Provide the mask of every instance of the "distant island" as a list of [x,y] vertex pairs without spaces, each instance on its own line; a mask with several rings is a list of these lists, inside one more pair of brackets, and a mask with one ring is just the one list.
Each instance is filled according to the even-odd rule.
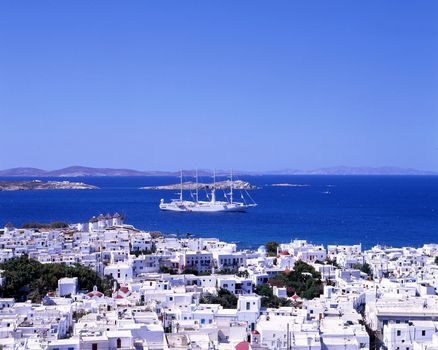
[[[214,183],[216,184],[210,183],[206,183],[184,182],[182,185],[183,190],[187,190],[199,188],[197,190],[212,189],[214,185],[214,189],[228,189],[231,185],[231,180],[226,181],[222,181]],[[141,189],[152,190],[176,190],[181,188],[181,184],[170,184],[172,185],[151,186],[141,187]],[[237,180],[233,182],[233,189],[245,189],[249,190],[252,189],[256,189],[256,186],[252,185],[248,182]]]
[[80,182],[60,181],[46,181],[34,180],[32,181],[0,181],[0,191],[11,191],[34,190],[76,190],[97,189],[98,187]]
[[[0,177],[84,177],[107,176],[169,176],[178,177],[181,171],[141,171],[129,169],[102,168],[98,168],[79,166],[72,166],[70,167],[49,171],[36,168],[24,167],[0,170]],[[418,169],[390,167],[349,167],[341,166],[339,167],[331,167],[309,170],[287,169],[271,171],[244,171],[242,170],[234,171],[234,174],[242,176],[243,175],[259,176],[262,175],[438,175],[437,172],[417,170]],[[213,171],[204,169],[198,171],[198,176],[212,176]],[[228,176],[230,171],[220,170],[216,170],[216,176]],[[195,176],[195,170],[183,170],[184,176]]]

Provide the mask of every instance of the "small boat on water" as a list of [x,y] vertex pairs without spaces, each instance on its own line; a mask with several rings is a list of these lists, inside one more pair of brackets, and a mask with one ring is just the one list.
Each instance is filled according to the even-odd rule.
[[234,188],[233,175],[231,172],[230,191],[228,194],[224,193],[226,201],[222,201],[216,200],[216,190],[215,186],[216,182],[216,177],[214,173],[213,178],[213,185],[210,194],[208,202],[199,200],[198,174],[196,173],[195,195],[192,201],[186,200],[183,197],[183,174],[181,170],[180,181],[180,191],[178,199],[174,199],[169,202],[165,202],[162,198],[158,207],[163,211],[186,212],[202,212],[206,213],[219,212],[244,212],[248,209],[257,206],[257,205],[248,193],[249,192],[245,191],[248,198],[247,201],[242,192],[241,193],[242,202],[234,201]]

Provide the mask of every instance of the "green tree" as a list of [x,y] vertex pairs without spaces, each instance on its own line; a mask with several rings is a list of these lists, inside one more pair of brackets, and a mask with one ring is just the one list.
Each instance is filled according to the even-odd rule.
[[176,274],[176,271],[175,270],[170,268],[166,266],[160,266],[159,271],[162,273],[168,273],[174,275],[172,274]]
[[67,228],[69,225],[68,224],[64,222],[57,221],[55,222],[50,223],[50,228],[56,229],[63,228]]
[[255,293],[262,297],[261,300],[262,306],[265,307],[277,308],[281,306],[290,306],[291,304],[292,303],[288,300],[284,298],[279,298],[273,294],[273,288],[266,284],[262,284],[264,285],[257,285]]
[[279,243],[274,241],[270,241],[265,244],[266,251],[268,256],[276,256],[277,254],[277,248],[279,247]]
[[74,311],[72,317],[76,322],[81,318],[84,316],[88,314],[88,312],[84,311]]
[[224,308],[230,309],[234,309],[237,308],[237,304],[238,298],[233,294],[227,290],[220,288],[217,295],[209,294],[204,295],[201,299],[199,303],[210,304],[219,304]]
[[323,291],[323,285],[321,279],[321,274],[314,269],[311,265],[301,261],[297,261],[294,266],[293,270],[289,272],[285,272],[281,273],[274,278],[268,281],[271,286],[286,287],[289,297],[296,293],[301,297],[307,299],[312,299],[319,296]]
[[40,223],[26,223],[22,225],[22,228],[29,229],[57,229],[68,228],[69,226],[68,224],[64,222],[57,221],[48,224]]
[[136,250],[132,250],[130,251],[130,255],[135,255],[137,257],[141,255],[150,255],[156,252],[156,248],[154,244],[151,248],[152,249]]
[[214,272],[217,274],[222,275],[237,275],[239,273],[237,269],[222,269]]
[[113,278],[109,276],[99,277],[95,271],[87,267],[77,264],[71,266],[55,263],[43,264],[33,259],[29,259],[27,255],[22,256],[0,264],[0,269],[4,270],[3,275],[6,282],[0,289],[0,295],[3,297],[12,297],[18,301],[23,301],[29,299],[35,302],[40,302],[47,292],[56,290],[59,279],[65,277],[78,277],[79,288],[87,290],[92,290],[95,286],[106,295],[110,297],[114,283]]
[[244,270],[242,271],[238,271],[236,274],[236,276],[244,278],[248,278],[249,277],[249,273],[248,270]]
[[369,275],[371,274],[371,269],[369,264],[367,263],[362,264],[358,263],[357,264],[353,264],[352,268],[355,269],[359,270]]
[[256,288],[255,293],[261,296],[261,303],[263,307],[278,307],[278,302],[273,294],[273,290],[272,289],[269,285],[265,284],[261,285],[258,285]]
[[336,267],[340,268],[339,264],[337,263],[336,259],[331,260],[330,258],[327,258],[326,261],[328,265],[332,265]]
[[272,297],[273,295],[273,288],[266,284],[261,284],[263,285],[258,285],[256,288],[256,294],[261,295],[259,296]]

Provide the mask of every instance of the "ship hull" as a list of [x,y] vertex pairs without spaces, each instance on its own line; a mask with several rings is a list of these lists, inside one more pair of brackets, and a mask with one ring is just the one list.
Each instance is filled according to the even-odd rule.
[[194,203],[184,204],[175,204],[172,203],[168,204],[160,204],[160,208],[162,211],[185,212],[211,213],[220,212],[244,212],[251,208],[255,207],[257,205],[248,205],[241,203],[232,203],[218,204],[214,203],[198,204]]
[[185,212],[187,211],[186,208],[175,207],[167,206],[160,206],[160,210],[164,211],[181,212]]
[[168,203],[164,203],[164,201],[162,201],[159,206],[160,210],[164,211],[181,212],[185,212],[189,211],[188,208],[194,205],[194,203],[189,201],[178,202],[176,201]]

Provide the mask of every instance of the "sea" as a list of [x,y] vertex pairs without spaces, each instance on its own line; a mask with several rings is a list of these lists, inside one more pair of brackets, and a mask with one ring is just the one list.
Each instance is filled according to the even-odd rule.
[[[177,177],[102,177],[42,178],[41,180],[61,180],[78,181],[98,186],[99,190],[48,190],[0,192],[0,226],[10,222],[16,227],[31,222],[47,223],[57,221],[72,223],[86,222],[94,215],[119,212],[125,216],[125,222],[140,229],[184,236],[190,234],[196,237],[214,237],[230,242],[234,242],[242,249],[254,249],[268,241],[289,242],[294,239],[303,239],[313,243],[332,244],[362,244],[365,249],[375,245],[394,246],[421,246],[426,243],[438,243],[438,176],[244,176],[239,179],[250,182],[258,188],[248,192],[259,205],[245,213],[177,213],[160,211],[158,205],[161,198],[168,200],[179,197],[175,190],[144,190],[139,187],[179,183]],[[0,180],[32,180],[36,178],[15,178],[0,178]],[[224,191],[217,191],[218,200],[224,199]],[[190,193],[186,190],[185,197],[190,200]],[[288,184],[292,186],[272,186],[276,184]],[[200,181],[212,181],[201,177]],[[202,190],[200,196],[206,198]],[[236,193],[236,201],[241,195]]]

